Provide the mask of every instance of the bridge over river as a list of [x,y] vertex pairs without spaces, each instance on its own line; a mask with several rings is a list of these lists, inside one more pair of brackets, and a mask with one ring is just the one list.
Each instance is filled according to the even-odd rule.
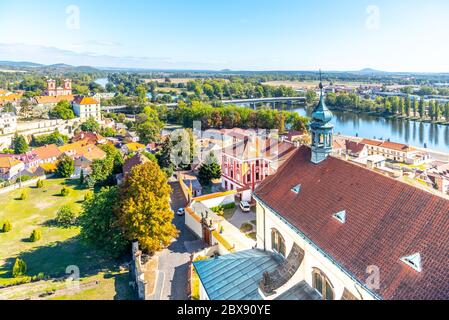
[[[305,97],[270,97],[266,98],[258,98],[242,99],[220,100],[221,103],[225,105],[249,105],[255,109],[257,104],[261,103],[266,104],[273,104],[273,107],[275,107],[276,103],[292,105],[295,103],[305,103],[306,100]],[[125,113],[131,111],[136,106],[129,106],[123,105],[121,106],[103,106],[101,111],[112,112],[123,112]],[[176,108],[178,105],[178,103],[169,103],[165,104],[159,104],[164,105],[170,108]]]

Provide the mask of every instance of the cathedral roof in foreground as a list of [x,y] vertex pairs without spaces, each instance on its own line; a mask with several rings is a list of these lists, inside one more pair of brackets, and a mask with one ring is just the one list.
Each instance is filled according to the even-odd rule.
[[369,275],[367,271],[367,266],[377,266],[380,270],[380,290],[370,290],[381,299],[449,299],[449,289],[448,255],[449,249],[449,200],[434,195],[394,179],[343,160],[331,157],[318,164],[311,163],[311,151],[309,147],[303,146],[296,151],[275,174],[264,180],[255,192],[255,197],[282,218],[301,236],[309,240],[334,262],[356,281],[363,285]]

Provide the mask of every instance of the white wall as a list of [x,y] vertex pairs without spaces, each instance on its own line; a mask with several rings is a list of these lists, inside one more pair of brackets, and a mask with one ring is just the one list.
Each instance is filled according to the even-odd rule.
[[[340,300],[345,287],[358,299],[365,299],[370,300],[374,298],[371,294],[359,285],[321,252],[312,245],[293,230],[269,209],[257,203],[257,247],[264,250],[264,237],[265,239],[265,249],[271,252],[271,231],[273,227],[278,230],[284,238],[286,247],[286,255],[287,257],[294,243],[295,243],[306,252],[302,263],[299,269],[287,284],[278,290],[277,293],[281,294],[300,281],[304,280],[312,287],[312,272],[313,268],[317,268],[324,272],[331,282],[334,290],[334,299]],[[265,222],[264,219],[264,209],[265,211]]]
[[185,224],[198,238],[202,239],[203,236],[202,231],[202,227],[201,223],[194,219],[189,212],[188,213],[186,209],[186,212],[184,216],[185,220]]
[[235,194],[229,194],[231,195],[227,195],[210,199],[200,201],[208,208],[210,208],[218,206],[224,205],[235,202]]

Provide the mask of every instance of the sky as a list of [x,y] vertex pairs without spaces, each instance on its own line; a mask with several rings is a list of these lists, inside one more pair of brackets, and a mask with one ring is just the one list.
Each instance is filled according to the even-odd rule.
[[238,70],[314,70],[345,71],[369,68],[386,71],[409,72],[449,72],[449,0],[320,0],[130,0],[126,1],[120,0],[0,0],[0,60],[28,61],[46,64],[62,63],[100,67],[163,69]]

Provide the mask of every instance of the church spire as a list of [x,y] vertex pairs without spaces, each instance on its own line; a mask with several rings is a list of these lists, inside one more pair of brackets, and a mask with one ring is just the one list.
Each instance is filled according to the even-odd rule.
[[332,151],[333,139],[333,125],[329,122],[332,120],[333,116],[332,112],[328,109],[325,103],[325,99],[323,91],[322,76],[321,69],[320,71],[320,82],[319,86],[320,90],[320,98],[319,102],[312,112],[312,120],[310,125],[310,129],[312,136],[312,143],[311,147],[312,151],[312,156],[311,161],[314,163],[319,163],[326,159]]

